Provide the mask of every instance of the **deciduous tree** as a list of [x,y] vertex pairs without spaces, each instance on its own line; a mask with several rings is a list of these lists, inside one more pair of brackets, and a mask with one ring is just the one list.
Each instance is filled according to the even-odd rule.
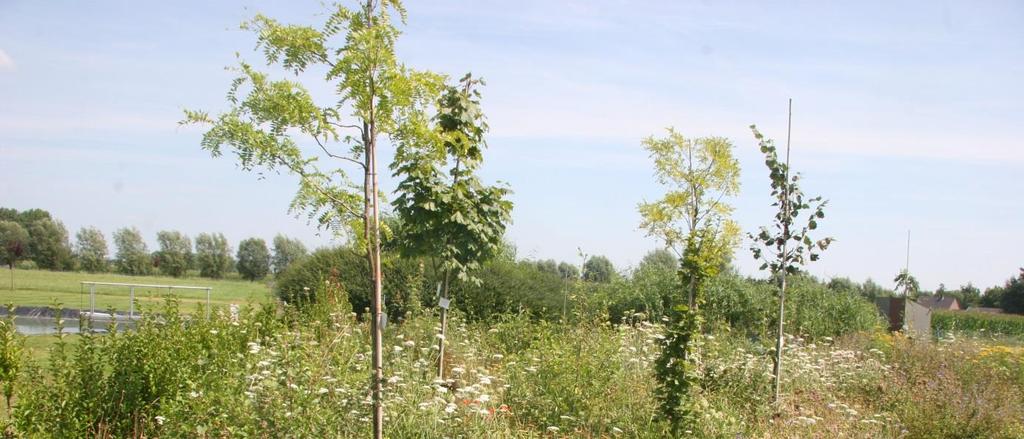
[[122,228],[116,231],[113,235],[116,250],[116,254],[115,258],[118,271],[123,274],[132,275],[145,275],[149,273],[152,266],[151,258],[140,232],[137,228],[132,227],[130,228]]
[[758,234],[749,236],[753,243],[750,249],[755,259],[762,261],[761,270],[769,270],[773,278],[779,279],[779,299],[778,326],[773,369],[774,383],[774,399],[778,401],[781,385],[781,379],[786,286],[786,276],[797,274],[804,265],[819,258],[820,252],[826,250],[833,240],[829,237],[814,241],[809,234],[818,227],[818,221],[824,218],[824,212],[827,202],[820,197],[805,197],[799,186],[800,173],[790,175],[789,160],[789,143],[788,138],[785,162],[780,161],[773,140],[764,137],[752,124],[751,129],[765,158],[770,178],[771,194],[774,200],[772,206],[778,209],[770,226],[761,228]]
[[186,274],[191,262],[192,256],[192,242],[188,236],[178,231],[160,231],[157,235],[157,240],[160,248],[156,254],[156,265],[163,274],[175,277],[181,277]]
[[304,244],[297,239],[293,239],[279,234],[273,240],[273,248],[272,267],[275,275],[282,273],[286,268],[294,262],[308,256],[308,252]]
[[[434,261],[434,273],[440,273],[441,300],[448,301],[451,281],[478,282],[472,273],[499,251],[513,204],[507,200],[509,190],[504,186],[488,186],[483,184],[475,174],[483,160],[484,137],[487,127],[480,104],[480,93],[475,87],[483,83],[467,74],[455,85],[448,85],[436,104],[437,114],[427,123],[408,124],[395,135],[400,145],[391,168],[395,177],[401,179],[396,191],[398,195],[392,204],[402,228],[398,234],[403,254],[412,257],[427,257]],[[447,307],[441,307],[441,337],[439,341],[439,376],[443,376],[444,349],[447,321]]]
[[[638,209],[642,218],[641,227],[647,231],[648,236],[658,237],[681,259],[691,236],[703,236],[710,240],[697,246],[724,255],[725,263],[738,243],[739,227],[729,218],[732,208],[725,200],[739,192],[739,163],[732,155],[733,146],[727,139],[720,137],[688,138],[669,127],[666,138],[647,137],[643,143],[653,161],[657,181],[668,189],[665,195],[657,201],[640,203]],[[694,296],[697,286],[691,278],[683,283],[687,291],[687,303],[690,308],[695,306]],[[699,232],[707,229],[709,233]]]
[[195,252],[196,264],[200,271],[200,276],[218,279],[223,277],[229,270],[232,263],[231,254],[231,250],[226,238],[220,233],[200,233],[195,240]]
[[[28,250],[33,261],[41,268],[53,270],[66,270],[74,268],[68,233],[63,223],[38,213],[39,217],[31,220],[26,227],[30,237]],[[33,218],[34,209],[23,213],[28,218]]]
[[76,239],[75,254],[78,259],[79,267],[83,270],[94,273],[107,272],[107,262],[108,248],[107,243],[103,234],[100,230],[94,227],[83,227],[76,235]]
[[604,283],[611,282],[617,274],[611,261],[607,257],[600,255],[588,257],[583,266],[583,279],[592,282]]
[[265,241],[259,238],[250,238],[239,243],[237,255],[237,269],[242,278],[252,281],[258,280],[263,278],[268,274],[270,267],[270,253]]
[[[275,79],[242,59],[235,70],[239,75],[228,92],[229,110],[215,117],[200,111],[187,111],[185,123],[210,124],[201,144],[216,157],[226,148],[234,151],[243,170],[275,171],[282,169],[299,177],[299,190],[290,208],[304,212],[322,226],[339,233],[360,230],[355,237],[365,250],[373,284],[371,332],[373,341],[372,370],[373,429],[376,439],[382,436],[382,289],[380,212],[381,194],[378,185],[378,140],[427,121],[421,109],[433,100],[442,85],[440,75],[412,70],[399,62],[394,50],[399,31],[391,20],[394,13],[405,19],[405,11],[399,0],[367,1],[354,9],[336,3],[325,13],[326,21],[321,27],[284,24],[260,14],[242,26],[256,33],[257,47],[262,50],[267,65],[294,74],[290,79]],[[311,77],[323,78],[314,88],[334,91],[335,95],[317,100],[299,80]],[[361,172],[362,184],[354,183],[341,165],[352,165]],[[299,146],[304,139],[323,154],[311,154]],[[321,168],[321,159],[331,160],[331,164]]]
[[0,260],[9,267],[11,274],[11,281],[10,286],[12,292],[14,289],[14,271],[16,262],[22,258],[27,250],[29,239],[28,232],[18,223],[11,221],[0,221]]

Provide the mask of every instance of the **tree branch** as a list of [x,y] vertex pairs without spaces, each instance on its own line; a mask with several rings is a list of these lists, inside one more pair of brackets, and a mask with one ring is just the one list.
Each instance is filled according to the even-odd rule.
[[318,136],[314,135],[312,136],[319,146],[329,157],[348,161],[356,164],[360,166],[364,171],[366,168],[366,164],[357,160],[353,159],[349,157],[338,155],[330,152],[324,144],[319,140]]

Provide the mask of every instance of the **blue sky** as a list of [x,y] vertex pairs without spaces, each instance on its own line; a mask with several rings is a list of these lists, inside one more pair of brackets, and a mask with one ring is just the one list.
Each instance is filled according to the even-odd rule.
[[[633,265],[658,243],[637,230],[636,203],[661,194],[639,140],[670,125],[690,136],[719,135],[732,139],[743,169],[742,192],[733,202],[737,219],[748,232],[770,221],[768,178],[748,128],[754,122],[768,135],[784,141],[786,100],[794,98],[793,167],[805,174],[804,191],[831,199],[821,232],[839,240],[810,270],[814,275],[871,278],[888,286],[904,262],[907,229],[912,230],[911,269],[925,287],[1000,284],[1023,264],[1024,184],[1024,5],[1016,2],[797,2],[455,1],[408,1],[409,20],[398,48],[406,64],[458,76],[469,70],[487,80],[484,103],[491,127],[484,178],[510,182],[516,205],[510,235],[522,256],[576,261],[576,249],[608,256],[621,268]],[[240,171],[229,158],[212,159],[197,146],[201,130],[176,127],[183,108],[222,109],[235,53],[255,61],[252,36],[238,29],[239,23],[259,11],[289,22],[319,23],[320,2],[42,2],[2,0],[0,4],[0,205],[24,209],[38,206],[55,213],[72,231],[93,224],[108,234],[123,225],[137,225],[153,244],[157,230],[221,231],[234,243],[249,236],[293,235],[316,247],[331,241],[286,212],[296,181],[288,176],[257,177]],[[735,261],[743,273],[758,274],[744,242]]]

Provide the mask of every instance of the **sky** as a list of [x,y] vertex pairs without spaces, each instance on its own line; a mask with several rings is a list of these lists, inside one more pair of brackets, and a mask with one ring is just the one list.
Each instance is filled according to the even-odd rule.
[[[435,0],[406,2],[409,17],[397,46],[400,59],[410,67],[459,76],[468,71],[487,80],[483,103],[491,129],[481,177],[510,184],[515,205],[508,235],[521,257],[579,262],[578,252],[607,255],[621,270],[633,266],[660,243],[640,231],[636,204],[663,194],[640,140],[672,126],[687,136],[725,136],[731,140],[742,169],[741,193],[731,201],[736,219],[746,232],[768,224],[773,216],[767,172],[748,126],[753,124],[780,143],[785,141],[787,100],[793,99],[792,168],[804,174],[803,191],[830,200],[818,234],[838,240],[808,271],[820,277],[870,278],[888,287],[905,262],[910,231],[910,269],[925,289],[974,283],[982,288],[1002,283],[1024,265],[1024,201],[1024,4],[1010,1],[830,2]],[[182,2],[0,0],[0,207],[49,209],[73,233],[83,226],[97,226],[108,235],[122,226],[137,226],[154,248],[156,231],[223,232],[233,244],[252,235],[269,239],[279,233],[300,238],[313,248],[337,242],[287,211],[297,180],[287,175],[258,176],[239,170],[229,155],[214,159],[198,145],[202,129],[177,126],[184,108],[222,111],[236,56],[258,63],[253,37],[237,25],[259,12],[289,23],[318,24],[325,19],[321,2]],[[761,276],[745,242],[736,252],[735,264],[743,274]],[[319,97],[330,99],[328,88],[314,82],[308,86]]]

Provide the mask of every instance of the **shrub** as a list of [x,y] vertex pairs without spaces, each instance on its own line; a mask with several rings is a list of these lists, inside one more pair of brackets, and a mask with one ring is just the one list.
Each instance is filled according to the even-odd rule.
[[479,283],[458,282],[452,286],[452,305],[465,313],[466,317],[471,320],[489,319],[502,314],[515,314],[524,312],[536,318],[557,319],[561,316],[568,292],[568,284],[558,272],[554,273],[538,268],[537,264],[527,261],[514,261],[499,259],[487,263],[474,275],[479,279]]
[[[274,288],[277,296],[285,302],[303,307],[329,296],[328,281],[347,295],[348,301],[356,312],[361,313],[370,307],[371,289],[368,264],[364,252],[347,247],[338,247],[318,250],[309,256],[293,263],[279,276]],[[386,311],[392,319],[404,316],[409,300],[421,300],[417,297],[409,297],[409,281],[419,275],[419,261],[387,258],[382,261],[383,283]]]

